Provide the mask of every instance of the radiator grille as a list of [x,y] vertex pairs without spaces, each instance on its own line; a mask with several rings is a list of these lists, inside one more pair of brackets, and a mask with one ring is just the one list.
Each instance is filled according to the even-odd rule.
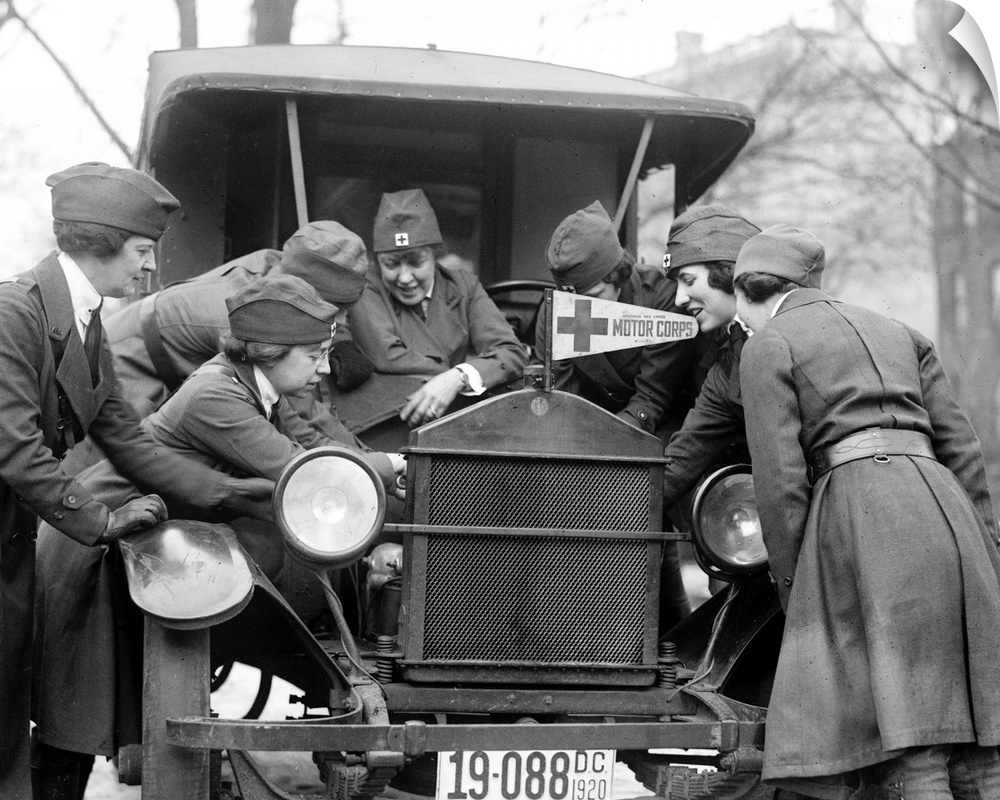
[[424,658],[432,660],[593,664],[632,665],[642,662],[647,550],[645,541],[589,538],[435,535],[428,540],[424,634]]
[[431,464],[428,524],[439,525],[508,528],[539,528],[646,531],[649,525],[649,468],[641,464],[528,458],[497,458],[474,456],[450,456],[434,459]]

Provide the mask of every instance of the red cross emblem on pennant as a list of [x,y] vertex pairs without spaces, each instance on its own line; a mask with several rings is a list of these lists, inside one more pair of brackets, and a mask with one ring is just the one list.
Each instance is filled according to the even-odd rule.
[[576,299],[574,305],[574,315],[570,317],[560,316],[556,318],[557,333],[564,334],[572,334],[574,338],[573,350],[589,352],[591,348],[590,339],[592,335],[607,335],[609,319],[605,318],[594,318],[591,311],[592,301],[588,299]]
[[409,240],[408,233],[403,232],[395,234],[395,245],[398,247],[405,247],[409,245]]

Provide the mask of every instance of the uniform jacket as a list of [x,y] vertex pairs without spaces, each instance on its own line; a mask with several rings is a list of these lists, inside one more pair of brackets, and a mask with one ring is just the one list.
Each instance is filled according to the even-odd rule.
[[[583,396],[648,432],[656,432],[668,417],[674,417],[668,429],[675,431],[698,391],[693,372],[699,358],[699,348],[705,337],[699,334],[696,339],[662,343],[557,361],[553,361],[552,369],[555,388]],[[636,264],[628,281],[622,287],[619,302],[674,313],[681,313],[675,304],[676,283],[654,267]],[[543,360],[548,346],[546,339],[547,315],[543,306],[539,314],[535,334],[537,359]]]
[[444,372],[460,363],[467,363],[478,371],[487,389],[520,378],[526,361],[526,353],[509,324],[473,274],[465,270],[447,268],[437,264],[432,294],[424,321],[415,307],[401,305],[389,293],[381,279],[377,265],[369,272],[367,285],[362,296],[350,312],[351,330],[357,344],[373,361],[377,372],[397,374],[434,375]]
[[712,466],[723,461],[730,463],[750,460],[746,452],[744,412],[740,384],[740,357],[747,334],[739,324],[734,322],[708,371],[692,409],[688,413],[680,430],[671,437],[665,451],[664,493],[663,506],[668,509],[680,500]]
[[[42,742],[78,752],[114,755],[120,745],[140,740],[136,708],[141,651],[124,620],[135,616],[134,606],[123,594],[123,581],[117,548],[85,548],[68,541],[44,525],[39,534],[37,621],[34,693],[34,715]],[[162,449],[185,456],[229,475],[277,480],[286,464],[304,449],[331,443],[296,417],[267,419],[252,367],[230,362],[222,353],[195,371],[172,397],[142,423]],[[99,497],[118,504],[136,493],[134,488],[103,461],[82,472],[79,479]],[[273,525],[259,531],[256,525],[234,526],[241,541],[255,559],[277,546],[279,561],[283,546]],[[207,516],[175,502],[170,507],[171,517],[203,519]],[[255,551],[256,539],[246,542],[241,533],[267,540]],[[386,464],[385,482],[393,478],[391,466]]]
[[[1000,625],[1000,563],[996,543],[996,523],[978,439],[957,404],[930,340],[910,328],[868,310],[836,302],[819,290],[801,289],[789,294],[772,320],[744,346],[740,370],[757,500],[771,568],[787,618],[769,710],[764,778],[830,776],[886,760],[901,748],[959,742],[1000,743]],[[870,426],[920,431],[930,437],[937,459],[892,454],[886,464],[867,458],[841,464],[811,483],[805,470],[808,456]]]

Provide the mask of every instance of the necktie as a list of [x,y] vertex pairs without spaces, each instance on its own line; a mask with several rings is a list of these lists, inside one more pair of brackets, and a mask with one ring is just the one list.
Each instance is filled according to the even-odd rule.
[[733,348],[734,352],[738,354],[749,337],[748,331],[742,327],[739,323],[734,321],[730,330],[730,346]]
[[99,357],[102,334],[101,308],[103,304],[103,300],[92,313],[85,333],[84,346],[90,369],[92,380],[92,385],[96,387],[99,380]]

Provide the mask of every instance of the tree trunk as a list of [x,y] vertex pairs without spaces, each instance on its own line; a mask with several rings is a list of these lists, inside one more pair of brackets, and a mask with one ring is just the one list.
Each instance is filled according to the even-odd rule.
[[286,44],[290,42],[290,37],[296,0],[253,0],[252,8],[251,37],[252,41],[257,44]]
[[197,4],[197,0],[175,0],[179,16],[180,48],[198,48]]

